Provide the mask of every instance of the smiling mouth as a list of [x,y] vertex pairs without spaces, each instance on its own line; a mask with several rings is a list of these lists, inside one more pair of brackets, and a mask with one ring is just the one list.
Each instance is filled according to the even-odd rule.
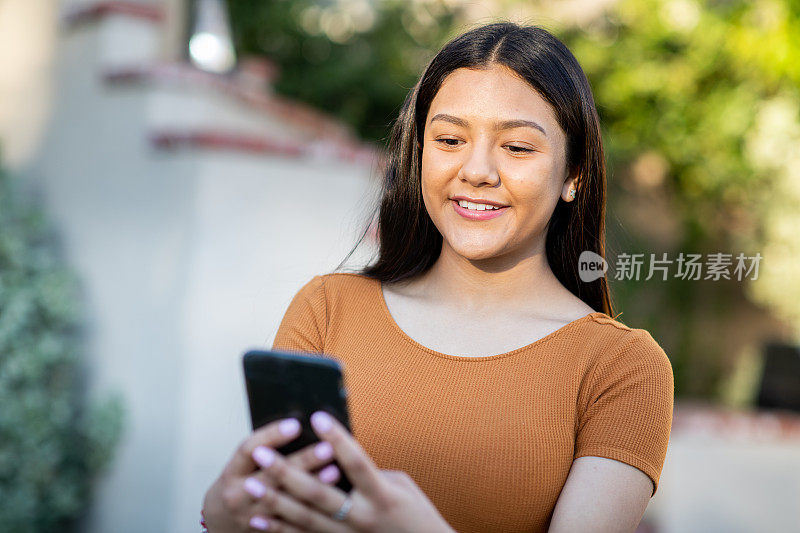
[[479,203],[475,203],[463,200],[454,200],[463,208],[478,211],[496,210],[502,208],[499,206],[489,204]]
[[462,217],[471,220],[487,220],[495,218],[501,215],[507,210],[508,206],[498,206],[487,204],[480,204],[463,200],[451,199],[454,211]]

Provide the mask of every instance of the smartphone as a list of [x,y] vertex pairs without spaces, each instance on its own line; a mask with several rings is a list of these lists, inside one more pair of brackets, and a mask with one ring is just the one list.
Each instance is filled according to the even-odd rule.
[[[346,391],[343,385],[341,365],[337,361],[317,355],[307,355],[277,351],[249,350],[243,356],[244,373],[253,430],[270,422],[285,418],[297,418],[302,425],[301,435],[275,450],[285,456],[319,441],[310,424],[310,415],[321,409],[333,416],[350,431]],[[335,460],[341,474],[336,486],[346,492],[350,492],[353,486]]]

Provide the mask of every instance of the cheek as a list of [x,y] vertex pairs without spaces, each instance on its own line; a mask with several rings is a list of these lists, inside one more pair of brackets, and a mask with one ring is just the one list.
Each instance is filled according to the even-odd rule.
[[429,200],[441,199],[442,197],[446,197],[449,192],[446,185],[453,175],[453,163],[448,158],[444,158],[439,154],[431,154],[423,150],[421,166],[421,184],[423,196],[427,204]]
[[531,162],[506,173],[505,178],[505,184],[509,190],[513,192],[514,200],[529,205],[541,205],[547,203],[547,199],[560,194],[561,185],[557,170],[550,160],[543,160],[536,162]]

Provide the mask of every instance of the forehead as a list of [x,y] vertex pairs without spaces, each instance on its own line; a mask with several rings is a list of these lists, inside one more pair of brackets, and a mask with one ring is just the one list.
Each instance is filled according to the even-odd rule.
[[455,70],[446,77],[431,103],[426,121],[437,113],[444,113],[476,119],[497,120],[520,119],[530,119],[551,126],[547,130],[559,129],[555,113],[551,105],[526,81],[509,68],[501,65],[494,65],[485,69],[460,68]]

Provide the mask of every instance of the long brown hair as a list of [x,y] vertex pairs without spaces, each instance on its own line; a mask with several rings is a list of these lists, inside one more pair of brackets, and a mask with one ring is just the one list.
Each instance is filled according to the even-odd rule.
[[575,57],[562,42],[540,27],[494,22],[471,30],[448,42],[430,62],[413,89],[409,92],[391,132],[378,217],[379,252],[376,262],[360,271],[364,275],[389,283],[413,277],[428,270],[438,259],[442,246],[442,236],[432,221],[423,203],[421,187],[421,151],[425,122],[432,101],[447,76],[458,68],[485,68],[492,64],[505,65],[526,80],[554,109],[557,119],[567,138],[567,166],[578,171],[577,194],[573,202],[558,201],[549,223],[546,241],[546,255],[553,273],[563,285],[593,309],[614,316],[606,276],[585,283],[579,278],[578,263],[581,252],[587,249],[605,258],[606,173],[599,120],[588,80]]

